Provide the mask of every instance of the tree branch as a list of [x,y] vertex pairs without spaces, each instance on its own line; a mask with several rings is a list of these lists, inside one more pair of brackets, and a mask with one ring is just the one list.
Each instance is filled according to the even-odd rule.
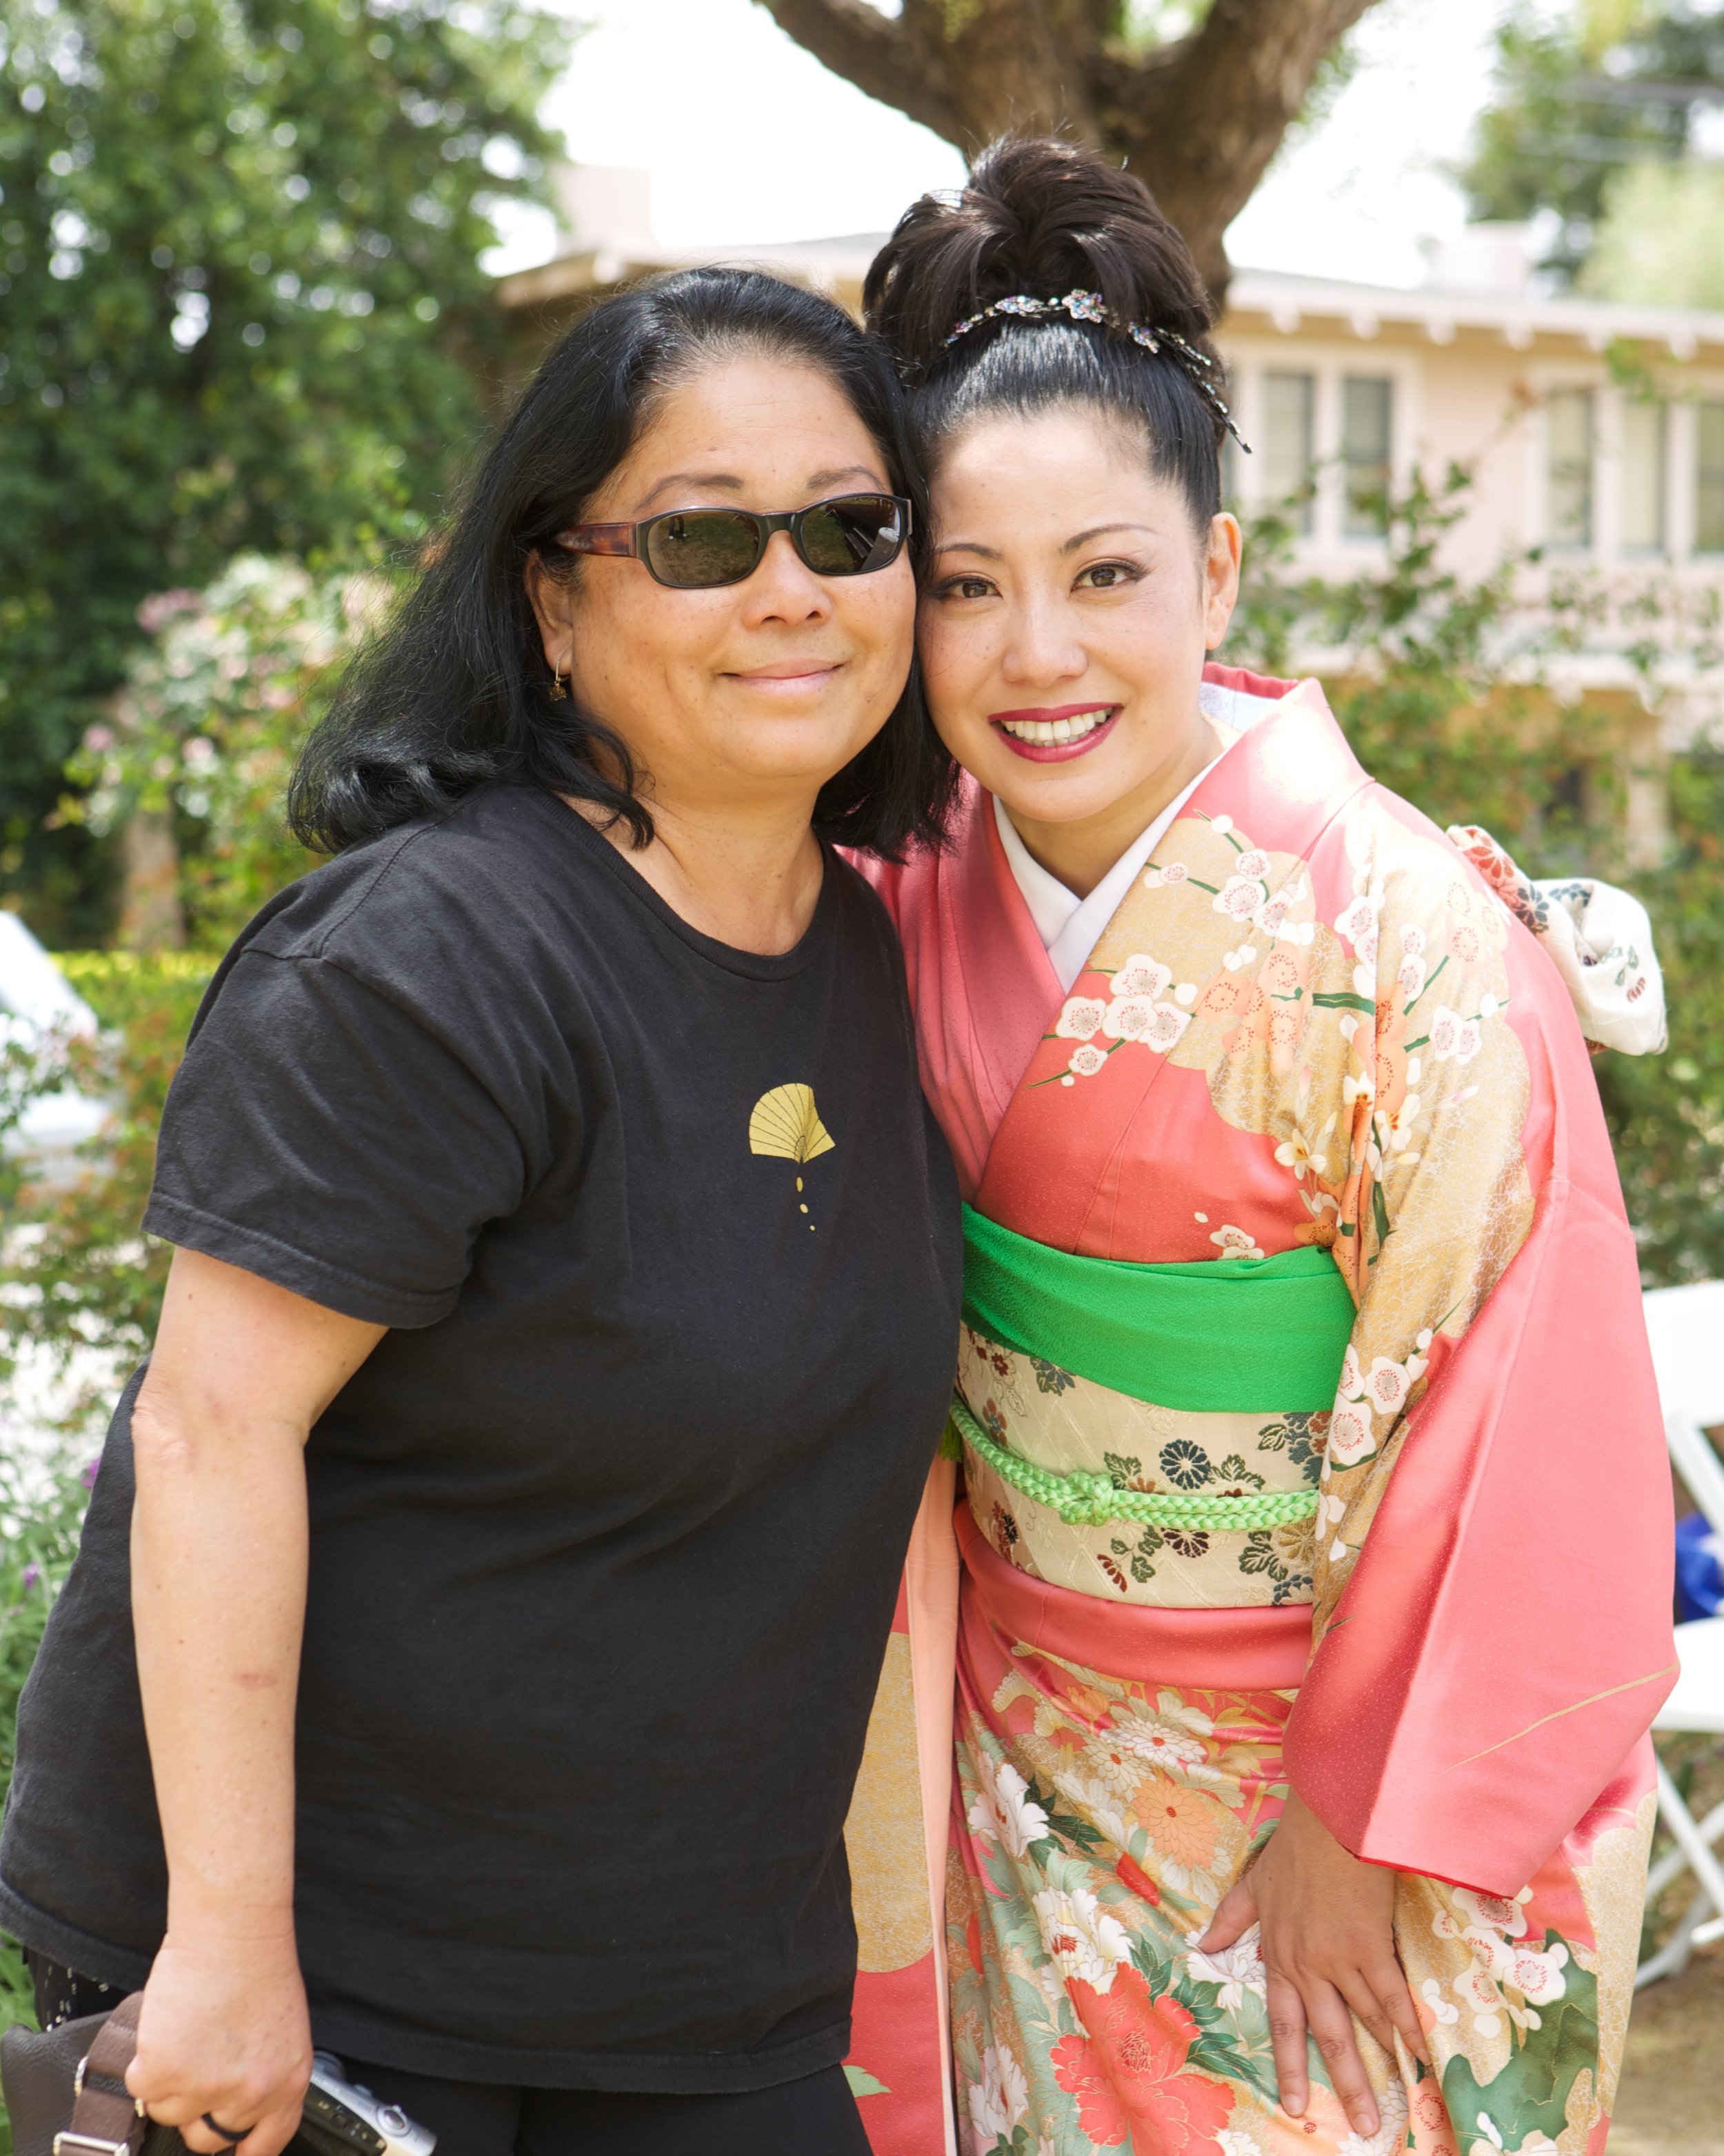
[[1207,18],[1192,35],[1125,62],[1116,49],[1098,59],[1096,92],[1104,136],[1111,146],[1122,150],[1192,246],[1219,298],[1227,275],[1221,235],[1250,196],[1305,101],[1324,58],[1376,0],[1214,0]]
[[884,16],[864,0],[757,0],[789,36],[832,70],[879,100],[896,108],[951,141],[962,144],[966,137],[962,120],[943,80],[924,64],[926,56],[912,53],[900,20]]

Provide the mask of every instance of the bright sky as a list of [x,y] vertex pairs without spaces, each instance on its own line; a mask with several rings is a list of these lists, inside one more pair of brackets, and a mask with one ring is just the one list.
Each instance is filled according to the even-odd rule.
[[[715,247],[884,229],[919,192],[958,181],[962,166],[953,147],[835,77],[792,42],[752,0],[562,0],[573,17],[591,23],[545,113],[581,163],[648,167],[656,235],[667,244]],[[1424,268],[1419,238],[1449,234],[1465,220],[1460,195],[1441,168],[1464,154],[1470,124],[1488,90],[1491,32],[1506,0],[1380,0],[1354,34],[1358,68],[1326,116],[1290,141],[1229,236],[1234,263],[1399,285],[1417,283]],[[552,251],[548,220],[521,223],[486,266],[511,269],[543,259]]]

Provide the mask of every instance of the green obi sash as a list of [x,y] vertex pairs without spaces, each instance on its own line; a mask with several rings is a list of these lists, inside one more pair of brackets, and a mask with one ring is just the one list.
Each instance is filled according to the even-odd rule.
[[[1017,1352],[1147,1402],[1186,1412],[1261,1413],[1328,1411],[1334,1404],[1342,1359],[1356,1315],[1352,1296],[1327,1250],[1310,1246],[1260,1260],[1224,1259],[1188,1264],[1135,1264],[1060,1252],[965,1209],[965,1322],[981,1335]],[[959,1399],[952,1410],[961,1436],[1002,1477],[1075,1525],[1124,1517],[1159,1525],[1237,1531],[1272,1527],[1314,1512],[1316,1491],[1273,1491],[1239,1497],[1128,1491],[1094,1473],[1054,1474],[997,1445]]]

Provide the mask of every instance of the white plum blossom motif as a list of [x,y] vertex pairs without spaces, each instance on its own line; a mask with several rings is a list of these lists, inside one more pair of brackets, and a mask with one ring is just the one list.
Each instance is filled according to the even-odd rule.
[[1439,2025],[1447,2025],[1455,2024],[1459,2019],[1459,2010],[1443,1998],[1439,1980],[1434,1977],[1424,1979],[1421,1986],[1421,1995]]
[[1107,1052],[1090,1044],[1085,1044],[1075,1050],[1068,1062],[1068,1072],[1076,1076],[1085,1077],[1095,1075],[1104,1067],[1107,1060]]
[[1409,1003],[1422,992],[1426,978],[1425,948],[1426,940],[1424,930],[1416,924],[1406,924],[1400,931],[1400,938],[1403,957],[1398,976],[1398,983]]
[[1109,1039],[1137,1040],[1144,1034],[1153,1019],[1156,1005],[1147,995],[1120,998],[1108,1005],[1102,1028]]
[[1371,1415],[1362,1406],[1338,1402],[1333,1414],[1326,1450],[1328,1460],[1344,1468],[1357,1463],[1377,1450]]
[[1212,909],[1243,925],[1264,905],[1266,896],[1265,888],[1260,880],[1235,873],[1229,876],[1218,892],[1212,903]]
[[1481,1030],[1476,1019],[1465,1019],[1444,1004],[1439,1004],[1430,1024],[1429,1044],[1434,1059],[1439,1063],[1453,1060],[1462,1066],[1479,1054],[1481,1045]]
[[1146,955],[1134,954],[1127,957],[1124,966],[1111,976],[1109,986],[1115,998],[1146,998],[1152,1001],[1163,996],[1172,981],[1172,970]]
[[1187,1934],[1188,1971],[1196,1981],[1217,1984],[1220,1988],[1216,2005],[1227,2012],[1237,2011],[1248,1991],[1260,1998],[1266,1997],[1266,1974],[1260,1953],[1260,1928],[1255,1924],[1233,1946],[1206,1954],[1198,1946],[1207,1927]]
[[1142,880],[1145,887],[1150,889],[1176,886],[1187,881],[1190,874],[1188,867],[1184,862],[1174,861],[1158,867],[1153,866],[1147,870]]
[[1560,1941],[1543,1953],[1524,1945],[1513,1952],[1508,1973],[1501,1979],[1532,2005],[1544,2005],[1565,1994],[1566,1979],[1561,1973],[1568,1958],[1568,1949]]
[[1387,1414],[1398,1414],[1407,1400],[1413,1382],[1407,1368],[1385,1357],[1375,1357],[1365,1380],[1365,1392],[1375,1413]]
[[1065,1981],[1084,1981],[1101,1994],[1109,1992],[1118,1965],[1130,1958],[1130,1937],[1119,1921],[1103,1912],[1095,1894],[1081,1887],[1067,1892],[1049,1888],[1031,1897],[1045,1949]]
[[1234,820],[1229,814],[1223,814],[1210,818],[1210,826],[1217,835],[1225,836],[1234,829]]
[[1211,1235],[1209,1240],[1219,1247],[1222,1259],[1262,1260],[1265,1255],[1248,1230],[1225,1223],[1220,1229]]
[[1234,864],[1235,873],[1259,881],[1265,881],[1270,874],[1271,865],[1269,855],[1260,849],[1250,849],[1241,854]]
[[1334,924],[1337,933],[1352,944],[1357,960],[1364,966],[1374,965],[1378,942],[1378,918],[1383,901],[1380,886],[1370,892],[1356,896],[1337,917]]
[[1342,1366],[1339,1383],[1339,1394],[1345,1400],[1357,1400],[1363,1394],[1364,1384],[1355,1343],[1350,1339],[1344,1352]]
[[998,1843],[1012,1858],[1021,1861],[1027,1857],[1032,1845],[1047,1836],[1049,1825],[1045,1810],[1028,1798],[1029,1784],[1020,1772],[1008,1762],[994,1763],[983,1753],[977,1758],[977,1767],[981,1786],[967,1812],[967,1823],[982,1838]]
[[1165,1054],[1177,1045],[1192,1022],[1191,1013],[1164,1001],[1156,1003],[1151,1020],[1138,1037],[1142,1044]]
[[[1456,1888],[1453,1897],[1456,1907],[1472,1924],[1487,1927],[1504,1933],[1511,1938],[1524,1937],[1527,1926],[1523,1904],[1531,1898],[1531,1889],[1525,1889],[1514,1899],[1492,1896],[1468,1888]],[[1420,1348],[1428,1346],[1430,1335],[1420,1335]]]
[[1056,1037],[1080,1040],[1088,1040],[1101,1028],[1107,1007],[1099,998],[1074,997],[1068,999],[1061,1011],[1054,1029]]
[[1027,2079],[1017,2059],[1003,2046],[990,2045],[983,2054],[983,2081],[968,2084],[969,2122],[974,2156],[988,2156],[1000,2138],[1009,2139],[1029,2109]]
[[1474,2028],[1481,2035],[1492,2037],[1501,2034],[1504,2002],[1497,1985],[1488,1971],[1475,1962],[1450,1980],[1450,1989],[1464,2007],[1471,2009]]

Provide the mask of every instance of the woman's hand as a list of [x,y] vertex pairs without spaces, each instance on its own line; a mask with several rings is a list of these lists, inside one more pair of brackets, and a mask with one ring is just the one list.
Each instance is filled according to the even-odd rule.
[[[182,1941],[170,1932],[156,1958],[143,1999],[136,2057],[126,2076],[127,2086],[154,2119],[177,2127],[190,2151],[210,2153],[239,2143],[245,2156],[277,2156],[297,2132],[313,2059],[309,2018],[290,1915],[262,1922],[254,1935],[208,1936]],[[203,2123],[206,2113],[233,2132],[223,2137]]]
[[1260,1857],[1224,1898],[1198,1950],[1213,1953],[1233,1944],[1255,1922],[1260,1924],[1270,2025],[1282,2107],[1294,2118],[1303,2115],[1308,2101],[1307,2030],[1326,2063],[1334,2089],[1356,2133],[1369,2137],[1379,2128],[1378,2110],[1357,2046],[1351,2017],[1356,2017],[1392,2056],[1396,2030],[1417,2059],[1429,2063],[1424,2035],[1393,1943],[1392,1912],[1396,1873],[1352,1856],[1294,1793],[1290,1794],[1276,1829]]

